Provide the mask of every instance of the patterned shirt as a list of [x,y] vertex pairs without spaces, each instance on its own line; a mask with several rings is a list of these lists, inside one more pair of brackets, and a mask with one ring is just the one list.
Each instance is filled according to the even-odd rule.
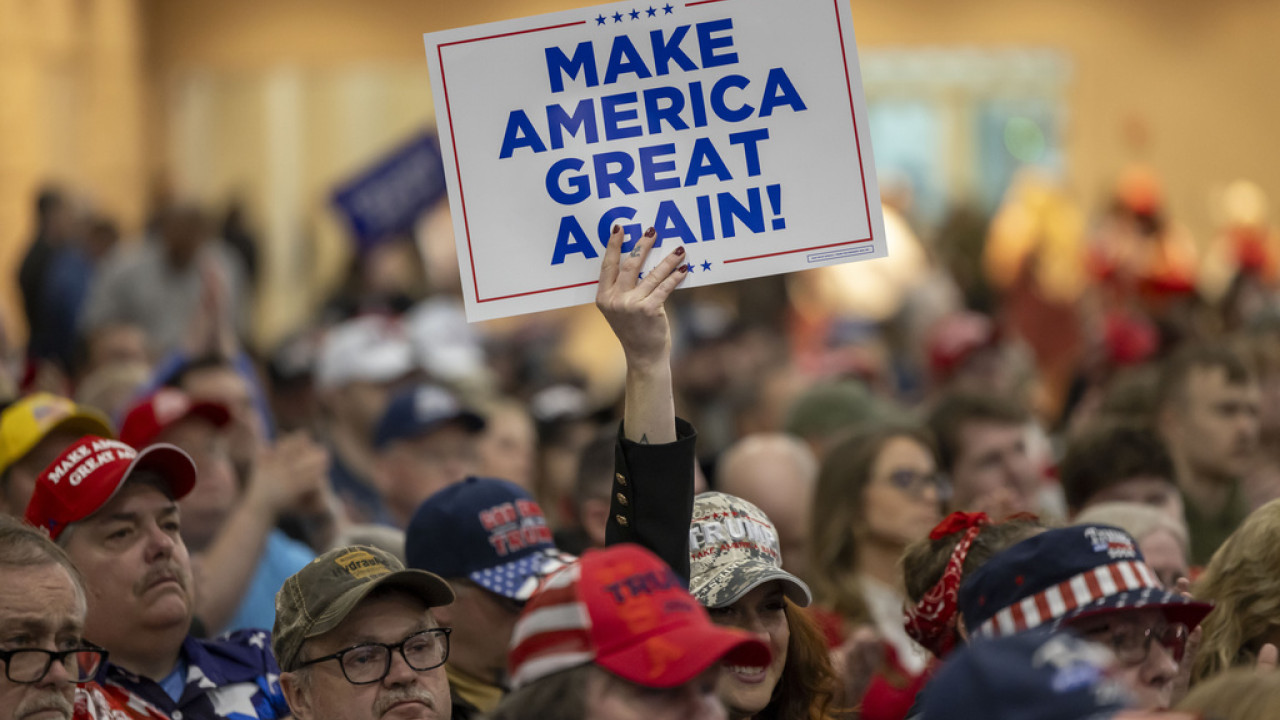
[[276,720],[290,716],[290,711],[279,684],[280,671],[270,651],[270,634],[261,630],[244,630],[228,634],[216,640],[200,640],[187,635],[181,651],[187,666],[186,684],[180,697],[176,703],[156,681],[141,677],[110,663],[96,679],[116,701],[111,703],[114,709],[127,709],[129,720],[154,720],[153,707],[173,720]]

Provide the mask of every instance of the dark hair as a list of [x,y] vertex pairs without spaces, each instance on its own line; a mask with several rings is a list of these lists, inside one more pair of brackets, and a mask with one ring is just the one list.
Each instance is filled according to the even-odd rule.
[[603,426],[581,452],[573,489],[573,501],[579,505],[588,499],[604,499],[610,496],[613,479],[615,446],[617,442],[617,429],[612,426]]
[[[956,547],[966,530],[959,530],[936,539],[926,538],[909,545],[904,553],[901,562],[907,600],[913,605],[919,602],[941,579]],[[1047,527],[1038,519],[1031,515],[1012,516],[1001,522],[983,525],[974,538],[962,566],[962,577],[968,577],[996,554],[1042,531]]]
[[934,447],[927,429],[912,425],[894,425],[859,432],[834,445],[822,461],[814,494],[810,549],[811,584],[816,599],[853,623],[864,621],[869,617],[858,578],[858,539],[855,530],[865,526],[864,491],[870,482],[876,460],[890,440],[902,437],[917,442],[933,455]]
[[764,709],[754,716],[756,720],[826,720],[835,714],[833,706],[840,683],[832,666],[825,638],[810,615],[790,600],[784,598],[789,634],[787,649],[787,659],[771,699]]
[[47,186],[40,189],[37,195],[36,202],[36,209],[38,218],[42,222],[46,221],[50,216],[64,204],[65,198],[61,189],[54,186]]
[[587,685],[591,674],[597,670],[593,664],[585,664],[543,677],[507,694],[493,711],[485,716],[485,720],[526,720],[533,717],[542,720],[586,720],[586,703]]
[[1223,370],[1229,385],[1244,385],[1252,381],[1252,375],[1240,355],[1228,347],[1216,345],[1195,345],[1185,347],[1168,358],[1162,367],[1157,386],[1157,408],[1163,410],[1173,403],[1181,401],[1184,397],[1188,379],[1194,370],[1204,368],[1217,368]]
[[954,391],[943,396],[932,409],[926,422],[937,441],[937,452],[940,466],[950,473],[961,452],[960,438],[963,427],[969,422],[982,421],[1004,425],[1020,425],[1028,421],[1029,413],[1026,408],[1015,402],[997,395],[980,394],[969,391]]
[[1102,422],[1088,428],[1069,442],[1059,468],[1059,477],[1068,507],[1073,513],[1079,511],[1098,493],[1131,479],[1141,477],[1162,479],[1174,486],[1175,470],[1173,460],[1164,442],[1154,429],[1146,425],[1115,422]]

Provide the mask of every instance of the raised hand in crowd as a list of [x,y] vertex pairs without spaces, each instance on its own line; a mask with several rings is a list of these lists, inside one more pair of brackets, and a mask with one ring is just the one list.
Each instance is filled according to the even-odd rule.
[[627,253],[623,254],[625,232],[615,224],[602,263],[596,303],[623,347],[627,362],[624,432],[628,439],[643,443],[666,443],[676,440],[674,401],[672,389],[670,359],[671,343],[670,325],[665,308],[666,299],[687,275],[684,246],[677,247],[647,273],[642,270],[656,241],[656,230],[652,227],[635,241]]

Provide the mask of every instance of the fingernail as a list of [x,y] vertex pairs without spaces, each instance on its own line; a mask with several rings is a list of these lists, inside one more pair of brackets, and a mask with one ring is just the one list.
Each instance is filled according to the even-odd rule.
[[678,269],[678,272],[683,273],[687,273],[689,270],[689,265],[687,264],[683,264],[685,265],[681,265]]
[[654,227],[651,227],[646,231],[646,235],[652,235],[656,234],[656,230]]
[[678,246],[674,253],[678,256],[682,256],[685,254],[685,250],[683,246]]
[[616,224],[615,224],[612,229],[612,233],[616,233],[620,231],[620,225]]

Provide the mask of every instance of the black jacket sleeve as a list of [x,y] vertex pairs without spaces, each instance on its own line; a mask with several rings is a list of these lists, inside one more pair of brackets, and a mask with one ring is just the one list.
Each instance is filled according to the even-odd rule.
[[689,578],[688,540],[693,501],[696,432],[690,423],[676,418],[677,441],[665,444],[640,444],[626,439],[620,423],[615,453],[615,473],[611,495],[610,515],[606,531],[606,545],[628,542],[640,544],[660,557],[687,583]]

